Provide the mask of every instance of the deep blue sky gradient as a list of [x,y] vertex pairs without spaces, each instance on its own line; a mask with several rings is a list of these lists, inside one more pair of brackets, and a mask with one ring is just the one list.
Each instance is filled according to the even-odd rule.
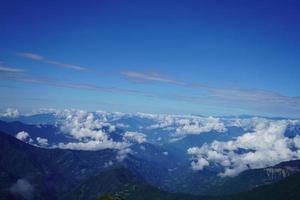
[[[101,109],[116,111],[137,112],[192,113],[210,115],[247,114],[294,116],[300,117],[300,81],[299,77],[300,73],[300,1],[292,0],[273,1],[259,0],[247,0],[149,1],[127,1],[123,0],[93,1],[46,1],[0,0],[0,61],[7,66],[26,70],[21,76],[67,83],[85,84],[134,90],[155,94],[155,97],[128,94],[123,92],[111,92],[72,88],[43,83],[30,83],[6,77],[16,76],[1,72],[0,87],[0,108],[16,107],[23,111],[38,108],[80,108],[92,110]],[[276,93],[289,101],[288,108],[280,108],[281,103],[270,106],[258,99],[242,102],[238,99],[229,100],[215,99],[211,92],[200,88],[184,87],[171,83],[164,83],[160,81],[144,81],[130,80],[121,73],[125,71],[132,71],[147,74],[156,73],[166,78],[215,88],[253,91],[260,90]],[[77,71],[18,56],[18,52],[29,52],[46,57],[47,59],[87,67],[87,71]],[[180,95],[187,96],[208,95],[212,100],[208,102],[194,102],[171,97]],[[262,103],[260,107],[253,105]]]

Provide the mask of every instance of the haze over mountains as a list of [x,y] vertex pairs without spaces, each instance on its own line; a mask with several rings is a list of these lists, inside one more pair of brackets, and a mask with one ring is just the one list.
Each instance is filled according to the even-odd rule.
[[135,0],[43,0],[0,0],[0,200],[226,200],[300,200],[300,194],[300,39],[300,0]]
[[[52,198],[75,199],[94,199],[106,194],[121,194],[122,198],[126,199],[122,191],[132,198],[144,199],[133,193],[140,190],[151,190],[153,194],[168,196],[167,192],[184,193],[184,198],[198,199],[200,195],[204,196],[227,195],[250,190],[259,186],[276,183],[300,171],[300,136],[300,120],[296,119],[253,117],[249,116],[237,117],[210,117],[191,115],[170,115],[135,113],[114,113],[101,111],[89,112],[82,110],[42,110],[36,113],[20,115],[17,110],[9,109],[1,115],[0,127],[2,144],[1,159],[2,176],[1,191],[6,196],[21,197],[27,199],[47,199]],[[15,192],[13,188],[23,188],[20,184],[32,189],[30,198]]]

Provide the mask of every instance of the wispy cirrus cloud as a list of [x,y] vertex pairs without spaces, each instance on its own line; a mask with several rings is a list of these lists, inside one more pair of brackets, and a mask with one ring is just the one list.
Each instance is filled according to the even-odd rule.
[[20,68],[16,68],[11,66],[9,66],[0,61],[0,72],[7,73],[20,73],[25,72],[25,70]]
[[55,80],[47,78],[34,77],[30,76],[22,75],[7,75],[5,76],[0,76],[0,80],[12,80],[25,83],[38,84],[47,85],[55,87],[70,88],[70,89],[91,90],[98,92],[117,93],[121,94],[134,95],[139,96],[154,97],[155,95],[145,92],[139,90],[129,89],[119,87],[109,86],[101,86],[93,84],[77,83],[71,83],[63,81]]
[[185,87],[192,88],[208,88],[208,86],[202,84],[189,82],[187,81],[182,80],[178,80],[174,78],[164,75],[160,73],[154,72],[143,72],[127,70],[123,70],[125,71],[121,71],[121,75],[125,78],[131,81],[138,83],[148,83],[146,82],[159,83],[172,84]]
[[296,113],[300,111],[300,96],[289,96],[283,95],[277,92],[259,89],[251,89],[229,88],[212,87],[210,86],[197,83],[179,80],[161,74],[155,73],[149,73],[133,71],[122,71],[121,74],[126,78],[137,83],[141,84],[147,82],[152,82],[164,84],[170,84],[200,91],[199,93],[204,91],[207,95],[187,95],[181,94],[169,95],[168,98],[175,100],[190,102],[197,104],[202,104],[220,106],[224,106],[232,108],[252,109],[261,111],[265,111],[270,112],[270,111],[279,112],[289,112]]
[[172,84],[181,85],[185,84],[185,83],[168,77],[161,74],[152,72],[148,73],[133,71],[122,71],[121,73],[123,77],[124,77],[132,81],[140,83],[151,82],[168,83]]
[[45,57],[44,56],[29,52],[20,52],[16,54],[19,56],[33,60],[42,62],[54,65],[65,68],[68,68],[73,70],[82,71],[88,70],[88,68],[86,67],[81,66],[72,64],[65,63],[58,61],[49,59]]
[[213,88],[209,90],[214,94],[215,98],[223,99],[229,101],[242,100],[246,102],[251,102],[265,104],[270,104],[270,103],[279,105],[280,106],[288,105],[292,107],[296,107],[300,110],[300,96],[286,96],[276,92],[264,90],[252,89],[248,90],[242,89],[227,89]]
[[[187,102],[199,105],[211,106],[215,108],[222,108],[223,110],[226,108],[242,110],[247,111],[247,110],[272,113],[278,115],[280,115],[288,113],[294,116],[299,116],[300,108],[300,96],[286,96],[276,92],[264,90],[252,89],[222,88],[213,87],[191,82],[178,80],[158,73],[149,73],[133,71],[122,71],[121,75],[126,78],[139,84],[146,83],[168,84],[181,87],[192,89],[200,92],[193,95],[189,94],[179,93],[172,94],[170,90],[162,94],[141,90],[137,90],[111,86],[101,86],[93,84],[76,83],[72,83],[44,78],[27,76],[23,72],[26,70],[5,65],[0,62],[0,71],[4,72],[0,79],[13,80],[26,83],[49,85],[55,87],[59,87],[83,90],[92,90],[98,92],[105,92],[147,97],[176,101]],[[48,60],[39,55],[33,54],[26,54],[26,56],[34,60],[39,60],[43,61]]]

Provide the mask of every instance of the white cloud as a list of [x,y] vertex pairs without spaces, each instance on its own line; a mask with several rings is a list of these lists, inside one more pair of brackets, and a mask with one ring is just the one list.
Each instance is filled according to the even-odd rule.
[[124,148],[120,150],[119,149],[118,154],[116,159],[120,162],[121,162],[125,159],[128,154],[132,154],[132,150],[129,148]]
[[127,131],[126,133],[125,131],[124,138],[126,140],[131,141],[135,141],[139,143],[147,142],[146,141],[146,135],[138,132]]
[[186,137],[184,136],[179,136],[181,137],[175,136],[177,137],[173,137],[170,139],[169,140],[170,143],[174,143],[179,141],[183,139],[184,138]]
[[35,54],[28,52],[22,52],[17,54],[20,56],[34,60],[41,61],[45,59],[43,56]]
[[180,125],[177,129],[176,127],[176,132],[178,135],[193,134],[201,134],[199,133],[214,131],[219,132],[223,132],[227,131],[226,127],[225,126],[219,119],[220,118],[210,117],[205,117],[207,118],[202,117],[200,118],[195,118],[188,120],[179,120],[178,123]]
[[1,61],[0,64],[0,72],[9,73],[20,73],[25,71],[25,70],[17,68],[11,67],[6,66],[1,64]]
[[53,114],[55,116],[58,112],[59,114],[59,110],[52,108],[39,108],[41,109],[32,110],[32,111],[28,113],[25,113],[22,115],[27,116],[31,116],[41,114]]
[[5,112],[0,114],[0,116],[4,117],[15,118],[19,116],[19,111],[17,109],[11,108],[7,108]]
[[117,129],[116,127],[109,122],[116,120],[123,115],[119,113],[114,114],[102,111],[98,111],[95,113],[93,113],[81,110],[65,110],[57,113],[57,117],[60,119],[61,125],[61,129],[67,134],[78,140],[78,142],[63,143],[59,143],[56,147],[65,149],[88,150],[115,149],[119,149],[118,154],[116,159],[121,162],[131,151],[130,146],[131,144],[129,138],[136,140],[140,142],[144,141],[144,135],[137,133],[125,133],[125,138],[128,140],[120,141],[115,141],[108,136]]
[[156,122],[152,125],[147,128],[150,129],[161,129],[167,131],[171,131],[175,133],[171,136],[176,138],[171,138],[171,141],[174,142],[183,138],[187,135],[195,135],[212,131],[220,132],[220,133],[228,131],[225,125],[219,118],[213,117],[204,117],[189,115],[143,115],[141,116],[150,118]]
[[115,125],[113,125],[107,120],[112,118],[109,113],[99,111],[95,113],[89,112],[82,110],[66,110],[55,113],[59,119],[59,123],[62,131],[78,141],[67,143],[60,143],[54,147],[66,149],[87,150],[115,149],[123,149],[129,147],[131,144],[127,141],[115,141],[109,137],[111,133],[115,131],[116,129]]
[[37,137],[36,140],[37,141],[39,145],[43,146],[47,146],[48,144],[48,139],[39,137]]
[[28,52],[22,52],[18,53],[19,56],[33,60],[42,62],[54,65],[61,67],[67,68],[75,70],[81,71],[88,70],[86,69],[88,68],[77,65],[64,63],[59,61],[53,60],[48,59],[43,56],[36,54]]
[[125,129],[130,127],[130,125],[121,123],[117,123],[116,126],[118,128],[120,128]]
[[142,82],[150,81],[166,83],[182,84],[181,82],[177,81],[174,80],[166,77],[161,74],[157,73],[146,73],[134,71],[123,71],[121,74],[125,77],[135,81]]
[[300,136],[298,135],[296,136],[295,136],[293,140],[294,144],[296,147],[296,148],[300,149]]
[[65,143],[59,143],[57,147],[60,148],[65,149],[82,150],[86,150],[93,151],[105,149],[121,149],[121,150],[129,146],[130,146],[130,144],[122,142],[115,142],[112,140],[88,140],[90,141],[82,142],[72,142],[64,144]]
[[92,113],[81,110],[66,110],[62,112],[57,115],[61,118],[62,126],[61,124],[61,129],[75,138],[80,140],[89,137],[93,139],[100,140],[106,140],[107,138],[107,134],[105,130],[106,127],[110,132],[115,130],[115,127],[109,123],[108,123],[106,118],[102,116],[96,115]]
[[215,141],[210,144],[205,144],[200,147],[193,147],[188,149],[187,153],[193,156],[194,160],[191,164],[193,169],[197,170],[201,170],[210,163],[215,163],[224,167],[224,171],[219,176],[234,176],[247,169],[261,168],[277,164],[281,162],[300,158],[298,153],[299,149],[299,137],[291,138],[285,137],[284,134],[289,124],[295,124],[295,121],[289,120],[268,120],[264,119],[260,121],[256,118],[253,123],[255,127],[253,131],[247,132],[233,140],[223,142],[219,141]]
[[260,89],[227,88],[218,88],[198,83],[180,80],[157,73],[149,73],[133,71],[124,71],[120,73],[126,78],[137,83],[153,82],[154,83],[165,83],[188,88],[197,91],[201,91],[209,95],[193,95],[195,96],[177,94],[173,95],[159,97],[173,100],[190,102],[191,103],[223,108],[229,107],[233,109],[238,111],[243,110],[252,111],[254,110],[260,113],[277,113],[277,115],[286,115],[287,113],[291,116],[299,116],[300,96],[286,96],[276,92]]
[[23,131],[19,132],[18,132],[15,137],[20,140],[23,141],[25,141],[30,138],[29,134],[27,132]]
[[[120,151],[118,155],[118,160],[122,160],[127,154],[131,152],[130,147],[134,142],[140,143],[147,142],[147,136],[142,133],[152,134],[160,133],[158,129],[163,130],[166,135],[152,135],[159,141],[175,142],[189,135],[206,133],[212,131],[222,133],[232,126],[241,127],[244,133],[237,137],[228,141],[214,141],[209,144],[205,144],[199,147],[191,147],[187,151],[193,158],[191,165],[194,170],[201,170],[213,163],[223,166],[224,170],[219,174],[222,176],[234,176],[246,169],[264,167],[276,164],[283,161],[300,158],[300,135],[293,138],[285,137],[284,132],[291,127],[300,125],[300,121],[294,120],[273,120],[265,118],[246,118],[242,119],[234,118],[228,118],[206,117],[190,115],[168,115],[137,113],[138,114],[126,113],[111,113],[103,111],[91,112],[80,110],[66,110],[62,111],[55,111],[54,114],[58,120],[58,125],[64,133],[71,137],[74,141],[67,143],[60,143],[52,147],[68,149],[87,150],[116,149]],[[123,129],[118,124],[130,125],[131,117],[136,122],[141,123],[131,127],[130,131],[116,132],[116,127]],[[114,134],[118,134],[123,135],[122,140],[115,141],[112,139]],[[27,139],[26,134],[22,133],[17,137]],[[134,128],[142,126],[142,129]]]
[[206,159],[200,158],[196,161],[198,162],[194,161],[193,160],[191,164],[192,168],[192,169],[197,170],[202,170],[204,167],[209,165],[209,163]]
[[31,184],[25,179],[18,179],[16,183],[11,186],[9,190],[12,194],[16,196],[20,196],[27,200],[33,199],[34,195],[34,186]]

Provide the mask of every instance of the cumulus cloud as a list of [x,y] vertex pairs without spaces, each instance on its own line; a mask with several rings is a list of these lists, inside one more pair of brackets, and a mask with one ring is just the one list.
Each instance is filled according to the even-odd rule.
[[37,141],[39,145],[43,146],[47,146],[48,144],[48,139],[39,137],[37,137],[36,140]]
[[173,142],[177,141],[183,138],[187,135],[195,135],[212,131],[220,132],[220,133],[228,131],[225,125],[219,118],[213,117],[204,117],[188,115],[147,115],[144,114],[139,116],[146,117],[153,119],[156,123],[153,124],[148,127],[148,129],[160,129],[168,131],[174,131],[173,137],[175,137],[170,140]]
[[146,135],[138,132],[126,131],[128,132],[125,132],[124,136],[125,140],[134,141],[140,143],[146,142]]
[[[295,136],[293,141],[295,146],[296,146],[296,148],[300,149],[300,136],[298,135],[296,136]],[[300,154],[300,151],[298,151],[299,152]]]
[[223,132],[227,131],[226,127],[225,126],[220,120],[221,119],[213,117],[209,117],[203,118],[205,117],[201,117],[197,118],[193,118],[189,120],[184,119],[182,120],[178,120],[179,127],[177,129],[176,127],[176,132],[178,135],[191,134],[198,134],[200,133],[214,131],[219,132]]
[[131,149],[129,148],[124,148],[120,150],[119,149],[118,154],[116,159],[120,162],[121,162],[125,159],[128,154],[132,154],[133,153]]
[[62,121],[61,127],[62,131],[69,134],[75,138],[80,140],[89,137],[93,139],[100,140],[104,140],[107,136],[106,131],[104,130],[108,129],[110,132],[115,130],[114,126],[107,122],[107,119],[103,116],[96,115],[93,113],[81,110],[64,110],[64,111],[57,114],[57,116],[61,118],[61,123]]
[[15,118],[19,116],[19,111],[17,109],[11,108],[7,108],[5,112],[0,114],[0,116],[4,117]]
[[200,158],[199,157],[197,161],[192,161],[191,165],[192,169],[197,170],[202,170],[205,166],[209,166],[209,163],[206,159]]
[[18,132],[15,137],[21,141],[29,143],[33,143],[33,140],[30,136],[28,132],[22,131],[20,132]]
[[61,123],[60,125],[61,129],[64,133],[68,134],[79,142],[59,143],[57,147],[66,149],[89,150],[97,150],[109,148],[112,149],[120,149],[127,148],[130,144],[126,141],[115,141],[110,139],[109,135],[116,130],[115,126],[108,122],[106,114],[97,114],[81,110],[66,110],[57,113],[57,117],[59,117]]
[[30,139],[30,137],[28,133],[24,131],[20,131],[22,132],[18,132],[15,137],[20,140],[23,141],[28,141],[26,140]]
[[264,119],[258,120],[257,118],[253,120],[252,126],[254,126],[253,131],[247,132],[235,139],[226,142],[220,141],[215,141],[210,144],[205,144],[200,147],[192,147],[187,150],[187,153],[193,156],[193,160],[191,164],[193,169],[197,170],[201,170],[205,167],[210,165],[210,163],[214,163],[224,167],[224,171],[219,174],[221,176],[235,176],[245,170],[250,169],[261,168],[274,165],[284,161],[295,159],[299,159],[299,137],[289,138],[284,135],[287,128],[290,124],[300,123],[298,121],[288,120],[270,120]]
[[9,190],[12,194],[16,196],[20,196],[25,199],[28,200],[33,199],[34,195],[34,186],[31,184],[25,179],[18,179],[16,183],[11,186]]

